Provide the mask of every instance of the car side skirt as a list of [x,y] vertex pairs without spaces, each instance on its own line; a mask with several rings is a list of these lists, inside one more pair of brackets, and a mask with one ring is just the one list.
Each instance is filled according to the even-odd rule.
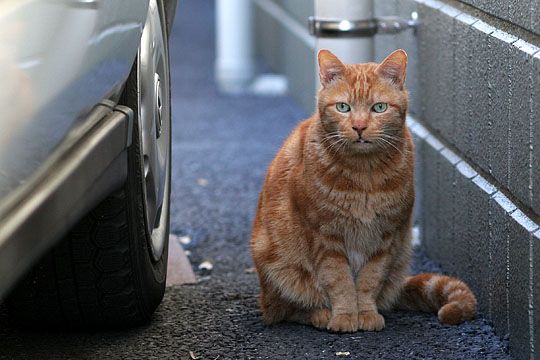
[[130,108],[123,106],[115,106],[112,102],[104,100],[93,108],[86,120],[74,128],[37,172],[29,181],[21,186],[0,205],[0,301],[6,296],[11,287],[30,267],[34,262],[54,245],[78,221],[109,194],[122,186],[127,176],[127,153],[126,149],[130,146],[133,122],[133,113]]

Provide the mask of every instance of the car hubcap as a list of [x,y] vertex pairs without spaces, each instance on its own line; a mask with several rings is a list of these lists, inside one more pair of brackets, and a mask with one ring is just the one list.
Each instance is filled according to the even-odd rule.
[[168,217],[164,212],[168,211],[169,175],[170,124],[169,101],[168,66],[162,29],[156,0],[152,0],[149,5],[148,16],[143,30],[139,52],[138,74],[139,88],[139,123],[141,135],[141,147],[143,159],[146,229],[150,243],[150,248],[155,262],[160,259],[164,249]]
[[156,104],[156,136],[158,139],[161,135],[162,127],[162,95],[161,84],[159,74],[155,73],[155,92],[156,100],[155,98]]

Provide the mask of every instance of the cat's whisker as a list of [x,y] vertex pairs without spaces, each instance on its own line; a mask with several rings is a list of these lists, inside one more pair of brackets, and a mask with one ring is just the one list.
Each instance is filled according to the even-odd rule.
[[341,150],[342,148],[346,148],[345,147],[348,143],[348,142],[345,138],[341,147],[338,149]]
[[335,134],[337,135],[328,136],[324,138],[321,140],[321,144],[323,144],[328,141],[330,141],[337,138],[341,138],[341,135],[339,134]]
[[338,137],[337,141],[336,139],[331,139],[331,142],[330,139],[327,145],[327,147],[329,150],[333,150],[332,149],[336,144],[337,143],[340,141]]
[[392,142],[393,139],[388,138],[383,135],[380,135],[380,136],[376,138],[383,141],[385,141],[385,142],[390,144],[395,146],[397,145]]
[[404,141],[403,137],[396,135],[392,134],[392,130],[391,132],[390,129],[384,128],[380,129],[378,129],[373,132],[377,135],[382,135],[396,140],[403,141]]
[[332,144],[329,149],[330,150],[337,154],[346,142],[346,140],[342,138],[340,138],[340,139]]
[[333,152],[337,154],[347,143],[347,140],[343,138],[341,138],[337,140],[339,141],[334,142],[330,148],[328,149],[333,150],[334,150]]
[[388,132],[380,131],[375,132],[375,136],[382,140],[383,139],[395,146],[396,144],[399,145],[405,143],[405,139],[386,133]]
[[400,151],[401,154],[405,154],[409,152],[409,148],[406,146],[401,146],[404,145],[406,142],[406,140],[401,138],[397,138],[385,135],[385,136],[382,137],[386,139],[387,140],[391,140],[392,144],[400,147],[402,151]]
[[344,146],[347,142],[347,141],[343,136],[341,132],[342,131],[337,130],[337,131],[329,133],[321,140],[321,144],[323,145],[327,142],[329,143],[327,144],[326,144],[328,151],[332,152],[333,153],[338,153]]
[[386,133],[383,133],[379,135],[389,140],[396,141],[394,142],[400,143],[400,144],[405,142],[405,139],[391,135]]
[[380,140],[385,143],[397,150],[402,154],[403,154],[402,149],[402,147],[397,144],[396,144],[389,140],[381,137]]
[[335,138],[341,137],[341,133],[338,131],[334,132],[332,132],[327,134],[322,138],[321,143],[325,143],[324,142],[329,140]]
[[402,155],[403,155],[403,154],[402,150],[397,147],[397,146],[393,144],[389,141],[382,137],[380,137],[377,139],[383,141],[383,145],[385,143],[391,146],[392,147]]

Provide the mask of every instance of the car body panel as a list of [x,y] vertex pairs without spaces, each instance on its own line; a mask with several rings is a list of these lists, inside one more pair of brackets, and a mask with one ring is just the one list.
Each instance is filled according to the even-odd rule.
[[[110,192],[117,189],[126,180],[127,154],[125,150],[131,141],[131,110],[117,104],[135,59],[148,10],[148,0],[0,0],[0,113],[0,302],[15,282],[36,260],[53,246],[69,229]],[[177,1],[166,0],[165,4],[174,10]],[[173,18],[166,14],[171,23]]]
[[0,213],[8,197],[31,177],[79,122],[85,121],[92,108],[103,99],[118,100],[124,82],[129,73],[137,52],[140,37],[146,18],[148,4],[147,0],[10,0],[0,2],[0,104],[0,200]]

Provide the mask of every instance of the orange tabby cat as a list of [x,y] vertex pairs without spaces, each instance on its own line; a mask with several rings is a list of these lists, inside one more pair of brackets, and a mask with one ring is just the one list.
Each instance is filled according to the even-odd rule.
[[413,166],[414,162],[413,142],[405,124],[408,96],[404,86],[407,56],[403,50],[396,50],[380,64],[373,63],[345,65],[329,51],[321,50],[318,56],[322,88],[318,96],[318,111],[295,129],[286,141],[269,167],[263,189],[260,194],[251,243],[252,255],[258,272],[261,288],[260,303],[264,320],[268,323],[294,321],[333,331],[380,330],[384,328],[384,318],[378,312],[396,307],[438,312],[439,320],[445,323],[456,324],[473,317],[476,310],[476,299],[468,287],[458,279],[436,274],[425,274],[407,277],[411,251],[411,221],[414,198]]

